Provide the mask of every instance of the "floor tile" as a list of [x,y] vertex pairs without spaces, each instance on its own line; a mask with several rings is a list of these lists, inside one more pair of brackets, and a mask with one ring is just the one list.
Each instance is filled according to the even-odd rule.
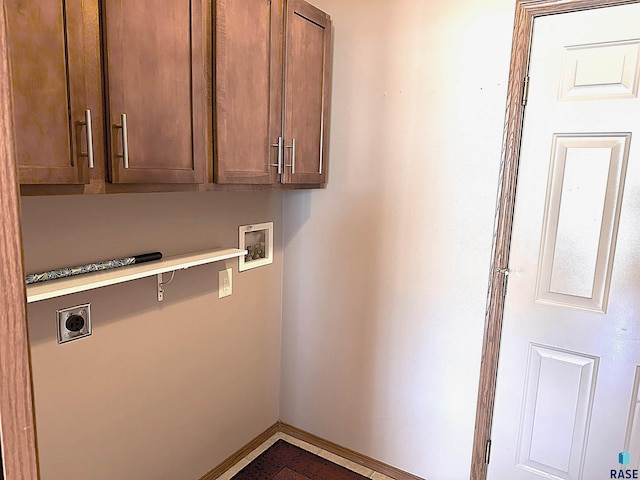
[[247,455],[245,458],[252,460],[256,458],[265,451],[278,440],[277,434],[275,434]]
[[229,480],[241,470],[251,462],[247,457],[245,457],[224,473],[215,480]]
[[362,475],[366,477],[371,477],[374,471],[353,462],[330,452],[324,450],[320,450],[317,455],[326,459],[334,463],[342,466]]
[[377,472],[374,472],[372,476],[370,478],[373,480],[394,480],[392,478]]
[[307,442],[298,439],[282,432],[278,432],[271,437],[251,452],[236,464],[220,476],[217,480],[229,480],[277,441],[281,439],[289,443],[297,446],[337,464],[349,469],[357,473],[373,480],[393,480],[392,478],[362,466],[356,463],[315,446]]
[[297,446],[317,455],[320,451],[320,448],[291,436],[284,433],[282,439],[289,443]]

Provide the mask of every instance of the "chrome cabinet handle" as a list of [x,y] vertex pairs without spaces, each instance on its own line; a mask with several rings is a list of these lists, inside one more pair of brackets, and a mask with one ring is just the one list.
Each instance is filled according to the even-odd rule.
[[129,169],[128,144],[127,119],[126,113],[122,113],[120,116],[121,122],[119,125],[115,125],[116,127],[121,129],[122,133],[122,145],[123,151],[122,155],[115,155],[123,158],[123,165],[125,169]]
[[282,174],[282,170],[283,148],[283,140],[282,136],[278,136],[278,143],[274,144],[271,144],[271,147],[277,147],[278,149],[278,163],[276,164],[270,164],[270,166],[275,167],[277,167],[278,171],[278,174]]
[[296,152],[296,142],[295,138],[292,138],[292,143],[290,146],[286,146],[286,148],[290,148],[292,151],[291,160],[291,164],[287,165],[284,166],[287,167],[291,167],[291,175],[295,174],[295,170]]
[[90,109],[86,109],[85,112],[86,139],[87,143],[87,150],[88,164],[89,168],[94,169],[94,158],[93,145],[92,122],[91,113]]

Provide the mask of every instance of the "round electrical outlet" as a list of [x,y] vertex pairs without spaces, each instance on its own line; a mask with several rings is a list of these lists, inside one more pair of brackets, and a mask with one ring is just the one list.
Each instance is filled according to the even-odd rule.
[[85,321],[83,317],[79,315],[70,315],[66,321],[65,326],[69,331],[74,332],[78,332],[83,329],[85,325]]

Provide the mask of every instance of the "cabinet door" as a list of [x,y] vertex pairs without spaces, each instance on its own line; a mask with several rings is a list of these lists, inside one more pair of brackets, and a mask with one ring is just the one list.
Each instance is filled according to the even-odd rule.
[[[108,118],[110,180],[114,183],[200,183],[204,181],[204,168],[207,156],[207,128],[206,113],[207,95],[205,83],[206,41],[204,24],[207,18],[206,3],[202,0],[139,0],[127,2],[123,0],[105,0],[103,4],[106,87]],[[122,120],[126,114],[126,129]]]
[[284,114],[285,118],[285,162],[284,183],[301,184],[325,184],[327,161],[330,79],[331,20],[329,16],[323,12],[301,0],[288,0],[286,9],[285,70]]
[[281,59],[283,16],[282,0],[215,0],[215,113],[214,117],[216,150],[214,157],[214,182],[220,183],[270,184],[278,181],[279,167],[278,139],[282,129],[282,66]]
[[91,2],[43,0],[7,0],[5,4],[12,85],[13,109],[19,181],[23,184],[82,184],[88,182],[87,133],[84,123],[87,102],[84,58],[86,49],[90,43],[88,35],[97,35],[95,28],[89,28],[84,24],[83,9]]

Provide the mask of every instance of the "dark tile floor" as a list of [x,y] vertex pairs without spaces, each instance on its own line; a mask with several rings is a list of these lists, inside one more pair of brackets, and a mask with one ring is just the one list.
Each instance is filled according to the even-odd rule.
[[366,480],[366,477],[331,462],[283,440],[278,440],[269,448],[233,477],[232,480]]

